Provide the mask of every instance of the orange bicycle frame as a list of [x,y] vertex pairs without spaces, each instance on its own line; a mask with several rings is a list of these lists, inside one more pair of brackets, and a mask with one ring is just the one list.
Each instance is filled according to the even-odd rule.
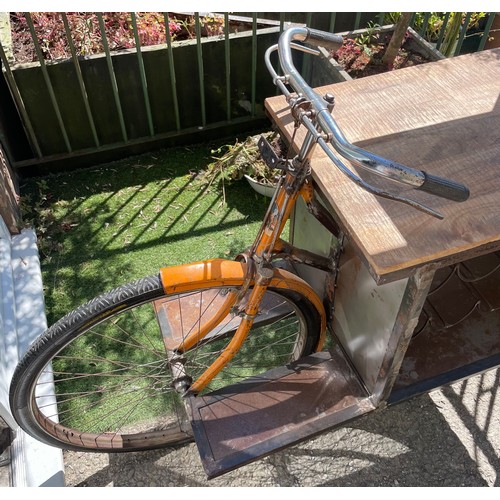
[[[326,315],[321,300],[309,285],[295,275],[271,267],[272,258],[283,254],[323,269],[331,270],[331,260],[296,248],[280,239],[281,234],[299,196],[303,197],[307,205],[315,216],[314,192],[309,175],[309,159],[315,144],[308,133],[298,156],[287,166],[274,195],[260,230],[252,246],[241,258],[247,262],[212,260],[174,268],[162,269],[161,274],[164,288],[167,293],[177,293],[194,289],[195,285],[201,288],[232,285],[245,291],[229,293],[216,314],[176,345],[168,345],[168,349],[181,353],[187,351],[195,346],[227,316],[251,286],[251,288],[239,326],[228,344],[218,357],[190,387],[189,393],[198,393],[231,361],[242,345],[249,333],[267,288],[273,284],[273,280],[286,278],[287,283],[297,289],[313,303],[320,313],[322,320],[320,340],[316,350],[322,350],[326,329]],[[332,228],[334,221],[329,221]]]
[[[219,286],[240,288],[246,283],[248,266],[245,262],[214,259],[190,264],[164,268],[160,271],[164,289],[167,294],[187,292],[194,289],[208,289]],[[269,282],[266,286],[280,286],[296,292],[306,297],[321,314],[321,334],[318,350],[322,348],[324,342],[326,330],[326,316],[321,299],[305,281],[284,269],[274,268]],[[252,325],[251,320],[243,321],[224,352],[191,386],[190,392],[197,393],[201,391],[233,357],[245,339]],[[200,341],[228,315],[236,300],[236,293],[228,295],[225,302],[214,317],[207,323],[201,325],[199,331],[193,333],[175,345],[169,345],[167,349],[173,351],[177,350],[181,352],[189,350]],[[261,298],[256,293],[253,301],[249,300],[245,312],[257,311]],[[256,287],[253,277],[248,285]],[[262,293],[263,288],[262,283],[257,289]],[[269,276],[263,278],[268,280]]]

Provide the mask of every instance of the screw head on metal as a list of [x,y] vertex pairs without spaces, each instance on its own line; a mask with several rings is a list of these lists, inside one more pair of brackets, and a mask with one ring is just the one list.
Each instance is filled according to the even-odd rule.
[[323,98],[324,98],[325,101],[332,105],[334,104],[335,100],[335,99],[334,95],[330,93],[326,93]]

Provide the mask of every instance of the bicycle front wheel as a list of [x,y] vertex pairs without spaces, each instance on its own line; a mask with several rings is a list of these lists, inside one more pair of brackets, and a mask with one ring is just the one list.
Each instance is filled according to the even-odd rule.
[[[153,276],[128,284],[96,298],[67,315],[52,326],[35,342],[18,365],[11,384],[10,401],[15,418],[24,430],[41,441],[54,446],[80,451],[122,452],[144,450],[179,444],[191,439],[190,426],[186,416],[182,399],[174,389],[169,353],[164,340],[163,319],[158,318],[158,304],[175,312],[174,324],[177,338],[186,337],[220,308],[220,301],[239,287],[208,287],[166,295],[160,277]],[[253,328],[238,354],[211,383],[207,390],[213,390],[287,363],[313,351],[319,342],[321,318],[315,306],[304,296],[286,288],[286,283],[277,282],[277,286],[268,288]],[[183,368],[193,381],[212,363],[228,343],[240,320],[239,315],[229,315],[202,341],[183,354]]]

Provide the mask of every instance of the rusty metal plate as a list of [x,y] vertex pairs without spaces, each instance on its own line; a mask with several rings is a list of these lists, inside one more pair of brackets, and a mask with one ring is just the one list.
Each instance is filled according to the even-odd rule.
[[[155,301],[154,306],[164,341],[167,350],[176,350],[188,336],[198,334],[207,323],[211,321],[224,305],[227,298],[227,288],[218,288],[180,294]],[[254,320],[254,327],[258,327],[275,321],[290,314],[292,310],[291,306],[285,302],[276,294],[267,293],[263,299],[258,313]],[[234,334],[241,321],[241,315],[232,312],[222,319],[213,330],[203,337],[205,341],[215,337]],[[245,307],[247,295],[240,304],[240,310]]]
[[[170,350],[177,348],[187,336],[198,333],[205,323],[211,320],[224,304],[227,297],[220,289],[209,289],[201,291],[190,292],[159,300],[155,302],[155,307],[157,316],[165,343],[166,348]],[[229,330],[237,328],[239,323],[233,316],[229,315],[218,324],[218,329],[228,328]]]
[[286,367],[282,367],[205,396],[191,398],[192,419],[191,424],[205,470],[210,479],[258,459],[273,452],[294,444],[374,409],[365,390],[338,347],[329,352],[323,352],[302,359]]

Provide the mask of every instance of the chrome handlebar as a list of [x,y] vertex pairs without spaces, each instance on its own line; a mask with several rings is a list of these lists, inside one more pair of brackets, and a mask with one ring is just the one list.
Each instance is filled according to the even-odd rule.
[[[290,103],[298,97],[306,98],[314,112],[314,122],[306,112],[301,113],[300,120],[335,165],[354,182],[370,193],[404,203],[435,217],[442,219],[443,215],[420,203],[398,195],[381,190],[367,183],[350,170],[340,158],[334,154],[328,144],[332,146],[336,153],[354,165],[389,179],[435,195],[458,202],[466,201],[470,194],[467,187],[453,181],[428,174],[422,171],[389,160],[349,143],[331,114],[327,101],[316,93],[306,82],[292,63],[292,48],[316,55],[320,55],[320,51],[295,43],[297,41],[337,50],[342,44],[342,36],[302,27],[291,27],[282,33],[278,43],[267,50],[265,56],[266,65],[276,85]],[[271,54],[278,50],[279,60],[284,76],[278,76],[271,63]],[[297,96],[288,90],[287,85],[291,86]],[[316,123],[321,130],[319,132]]]

